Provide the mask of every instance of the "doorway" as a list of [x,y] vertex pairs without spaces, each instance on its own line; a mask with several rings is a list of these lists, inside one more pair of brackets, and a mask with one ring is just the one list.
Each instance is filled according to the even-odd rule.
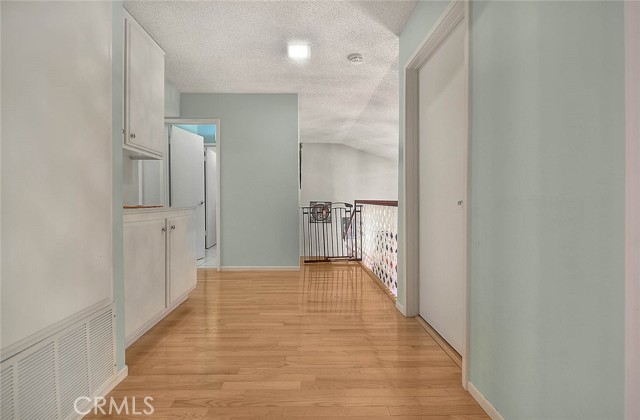
[[419,313],[459,354],[463,354],[465,305],[465,242],[463,209],[466,172],[466,151],[467,139],[459,110],[464,107],[465,94],[464,63],[464,27],[460,23],[437,50],[419,70],[419,246],[420,265],[419,272]]
[[468,324],[467,224],[468,220],[468,79],[468,2],[452,2],[434,26],[432,31],[418,48],[406,69],[406,145],[405,150],[406,226],[407,272],[405,310],[407,316],[419,316],[461,357],[463,386],[467,386]]
[[220,124],[219,120],[193,120],[172,118],[166,120],[169,149],[168,176],[168,187],[169,206],[174,207],[195,207],[198,231],[196,247],[197,251],[199,268],[220,268],[220,210],[218,205],[220,201],[220,166],[219,162],[220,142],[219,130]]

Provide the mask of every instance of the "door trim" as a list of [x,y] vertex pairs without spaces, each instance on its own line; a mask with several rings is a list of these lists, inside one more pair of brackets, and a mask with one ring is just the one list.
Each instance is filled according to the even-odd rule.
[[[222,266],[221,257],[221,249],[222,245],[221,240],[221,233],[222,227],[220,222],[221,218],[221,203],[220,199],[221,193],[221,176],[220,178],[222,162],[222,141],[220,135],[220,119],[199,119],[177,118],[165,118],[165,125],[172,125],[182,124],[187,125],[208,125],[215,124],[216,128],[216,151],[217,149],[216,175],[216,255],[217,271],[220,271]],[[168,168],[166,168],[165,173],[168,173]],[[167,151],[165,156],[169,156]]]
[[640,3],[626,0],[624,13],[625,19],[625,146],[625,261],[625,419],[640,419],[640,402],[637,397],[640,393],[640,260],[638,256],[640,252],[640,196]]
[[405,178],[404,191],[405,196],[404,217],[405,221],[404,242],[405,256],[404,254],[405,276],[404,300],[405,305],[403,313],[410,318],[419,314],[419,156],[419,113],[418,72],[424,64],[440,47],[447,38],[461,23],[466,29],[465,39],[464,66],[467,74],[466,93],[467,108],[463,111],[466,115],[467,147],[467,173],[464,197],[464,233],[466,246],[465,253],[465,301],[465,323],[464,354],[462,358],[462,384],[465,391],[468,385],[469,357],[469,244],[469,234],[470,136],[469,126],[470,116],[470,102],[469,92],[470,84],[469,47],[470,35],[469,2],[465,0],[452,0],[428,34],[415,50],[404,69],[405,75],[405,121],[404,174]]

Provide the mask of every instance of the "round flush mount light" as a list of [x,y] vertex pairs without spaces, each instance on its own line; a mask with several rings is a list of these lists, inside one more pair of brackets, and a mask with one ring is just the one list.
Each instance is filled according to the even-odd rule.
[[352,53],[347,56],[347,58],[351,63],[355,64],[359,64],[363,62],[364,60],[362,54],[358,53]]

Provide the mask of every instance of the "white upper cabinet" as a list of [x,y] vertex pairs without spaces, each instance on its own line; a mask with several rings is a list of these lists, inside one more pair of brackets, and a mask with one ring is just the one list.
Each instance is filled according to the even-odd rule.
[[125,121],[124,148],[131,154],[140,158],[157,159],[162,159],[165,151],[163,131],[164,127],[164,52],[158,45],[130,15],[125,10]]

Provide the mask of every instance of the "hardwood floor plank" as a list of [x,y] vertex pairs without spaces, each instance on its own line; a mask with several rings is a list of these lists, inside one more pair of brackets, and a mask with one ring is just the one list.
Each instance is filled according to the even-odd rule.
[[277,382],[259,381],[247,382],[233,381],[231,382],[225,382],[222,387],[222,389],[275,389],[282,390],[301,389],[301,382]]
[[343,416],[344,417],[363,417],[370,418],[376,416],[388,416],[390,411],[385,407],[285,407],[283,413],[284,418],[305,418],[311,416],[319,416],[335,418]]
[[355,263],[305,265],[300,272],[220,272],[202,269],[198,271],[198,284],[189,299],[131,346],[126,353],[129,376],[108,395],[117,399],[153,397],[156,410],[152,418],[263,419],[378,419],[477,420],[489,418],[462,386],[460,369],[414,319],[403,317],[376,283]]

